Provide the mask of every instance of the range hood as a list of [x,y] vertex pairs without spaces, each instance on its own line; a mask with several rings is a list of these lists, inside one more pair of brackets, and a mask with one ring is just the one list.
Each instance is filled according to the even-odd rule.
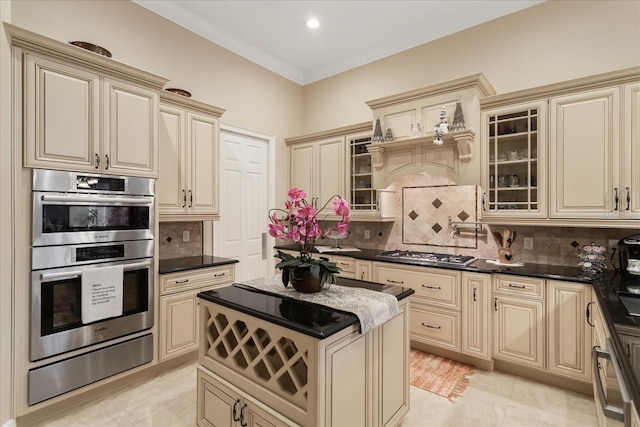
[[[426,173],[443,176],[458,184],[476,184],[479,180],[479,143],[476,139],[480,125],[480,98],[496,93],[483,74],[479,73],[415,90],[366,102],[373,112],[373,122],[379,119],[384,133],[389,128],[394,137],[393,141],[371,144],[368,149],[372,156],[373,178],[373,187],[377,189],[385,188],[402,176]],[[441,146],[434,144],[435,137],[434,126],[438,122],[443,106],[450,124],[459,99],[464,115],[465,129],[443,134]],[[411,128],[419,124],[422,131],[419,136],[411,135]]]

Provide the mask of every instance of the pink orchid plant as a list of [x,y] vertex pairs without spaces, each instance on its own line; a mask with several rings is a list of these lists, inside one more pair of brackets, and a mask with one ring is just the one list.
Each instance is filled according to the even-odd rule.
[[[350,217],[350,212],[346,201],[337,195],[328,200],[319,210],[306,201],[307,194],[301,188],[293,187],[288,192],[288,198],[285,202],[285,209],[271,209],[269,213],[270,220],[269,233],[272,237],[280,239],[291,239],[298,244],[300,254],[297,258],[279,251],[277,257],[283,260],[275,266],[283,271],[283,281],[286,287],[288,280],[288,273],[291,268],[309,268],[312,274],[317,275],[322,273],[327,283],[335,283],[335,274],[341,270],[326,258],[313,259],[311,255],[317,239],[329,235],[345,235],[348,229]],[[335,214],[342,218],[337,223],[335,229],[329,229],[323,232],[317,220],[318,215],[330,204]]]

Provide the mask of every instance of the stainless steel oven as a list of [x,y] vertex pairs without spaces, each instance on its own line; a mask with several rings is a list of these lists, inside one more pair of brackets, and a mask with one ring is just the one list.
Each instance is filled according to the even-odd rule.
[[154,239],[154,180],[145,178],[100,175],[35,169],[33,173],[33,220],[32,242],[34,246],[60,245],[129,240]]
[[30,360],[33,366],[28,375],[28,401],[31,405],[149,362],[153,360],[154,290],[154,181],[150,179],[42,170],[34,170],[32,191],[33,215],[30,324]]
[[[30,358],[34,361],[147,329],[153,326],[153,303],[154,275],[153,240],[141,240],[96,244],[38,247],[32,249],[31,325]],[[83,273],[90,270],[120,264],[123,268],[122,315],[83,325],[81,309],[81,283]]]

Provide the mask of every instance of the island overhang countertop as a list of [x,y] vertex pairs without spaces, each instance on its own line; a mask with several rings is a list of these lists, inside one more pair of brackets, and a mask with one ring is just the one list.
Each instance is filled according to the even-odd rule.
[[[308,302],[266,292],[237,283],[226,287],[200,292],[197,297],[290,329],[318,339],[324,339],[348,327],[358,323],[358,317],[354,314]],[[413,289],[399,286],[379,284],[365,281],[343,278],[339,278],[335,286],[343,286],[363,288],[392,295],[400,301],[414,293]]]

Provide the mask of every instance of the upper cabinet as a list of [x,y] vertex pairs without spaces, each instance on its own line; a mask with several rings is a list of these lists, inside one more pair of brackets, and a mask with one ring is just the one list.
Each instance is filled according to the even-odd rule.
[[219,118],[225,110],[167,92],[161,93],[159,145],[160,157],[160,173],[156,184],[157,204],[161,221],[211,220],[219,220],[219,179]]
[[[379,119],[383,136],[390,132],[393,139],[372,144],[368,149],[372,156],[373,164],[373,188],[378,189],[386,188],[392,183],[403,176],[423,173],[427,173],[446,177],[457,184],[477,185],[479,173],[478,144],[474,140],[480,126],[480,114],[479,99],[496,93],[483,74],[475,74],[426,87],[366,102],[373,112],[373,124]],[[449,123],[449,132],[444,134],[439,143],[435,142],[435,126],[439,121],[443,106]],[[460,129],[454,126],[458,101],[465,128]]]
[[545,184],[546,175],[545,152],[546,146],[545,137],[546,101],[538,101],[525,104],[483,111],[482,116],[486,138],[486,149],[482,150],[481,185],[485,190],[482,201],[484,217],[494,217],[517,216],[542,218],[546,216],[546,199]]
[[549,155],[550,211],[550,218],[619,218],[621,210],[620,165],[620,87],[613,87],[552,98],[549,100],[550,108]]
[[15,87],[23,106],[16,110],[24,112],[24,166],[29,167],[136,176],[158,177],[158,134],[159,90],[166,83],[166,79],[71,45],[52,40],[7,24],[15,54]]
[[483,221],[488,223],[571,226],[630,227],[640,216],[640,138],[638,131],[640,124],[640,66],[627,69],[508,94],[489,97],[481,100],[483,127],[481,137],[482,153]]
[[[351,212],[351,221],[395,221],[393,193],[375,190],[372,181],[372,156],[367,150],[371,143],[372,128],[370,122],[359,124],[319,133],[286,139],[289,153],[289,187],[297,187],[306,191],[308,201],[318,209],[322,208],[334,195],[339,195],[348,201]],[[336,219],[329,204],[321,218]]]

